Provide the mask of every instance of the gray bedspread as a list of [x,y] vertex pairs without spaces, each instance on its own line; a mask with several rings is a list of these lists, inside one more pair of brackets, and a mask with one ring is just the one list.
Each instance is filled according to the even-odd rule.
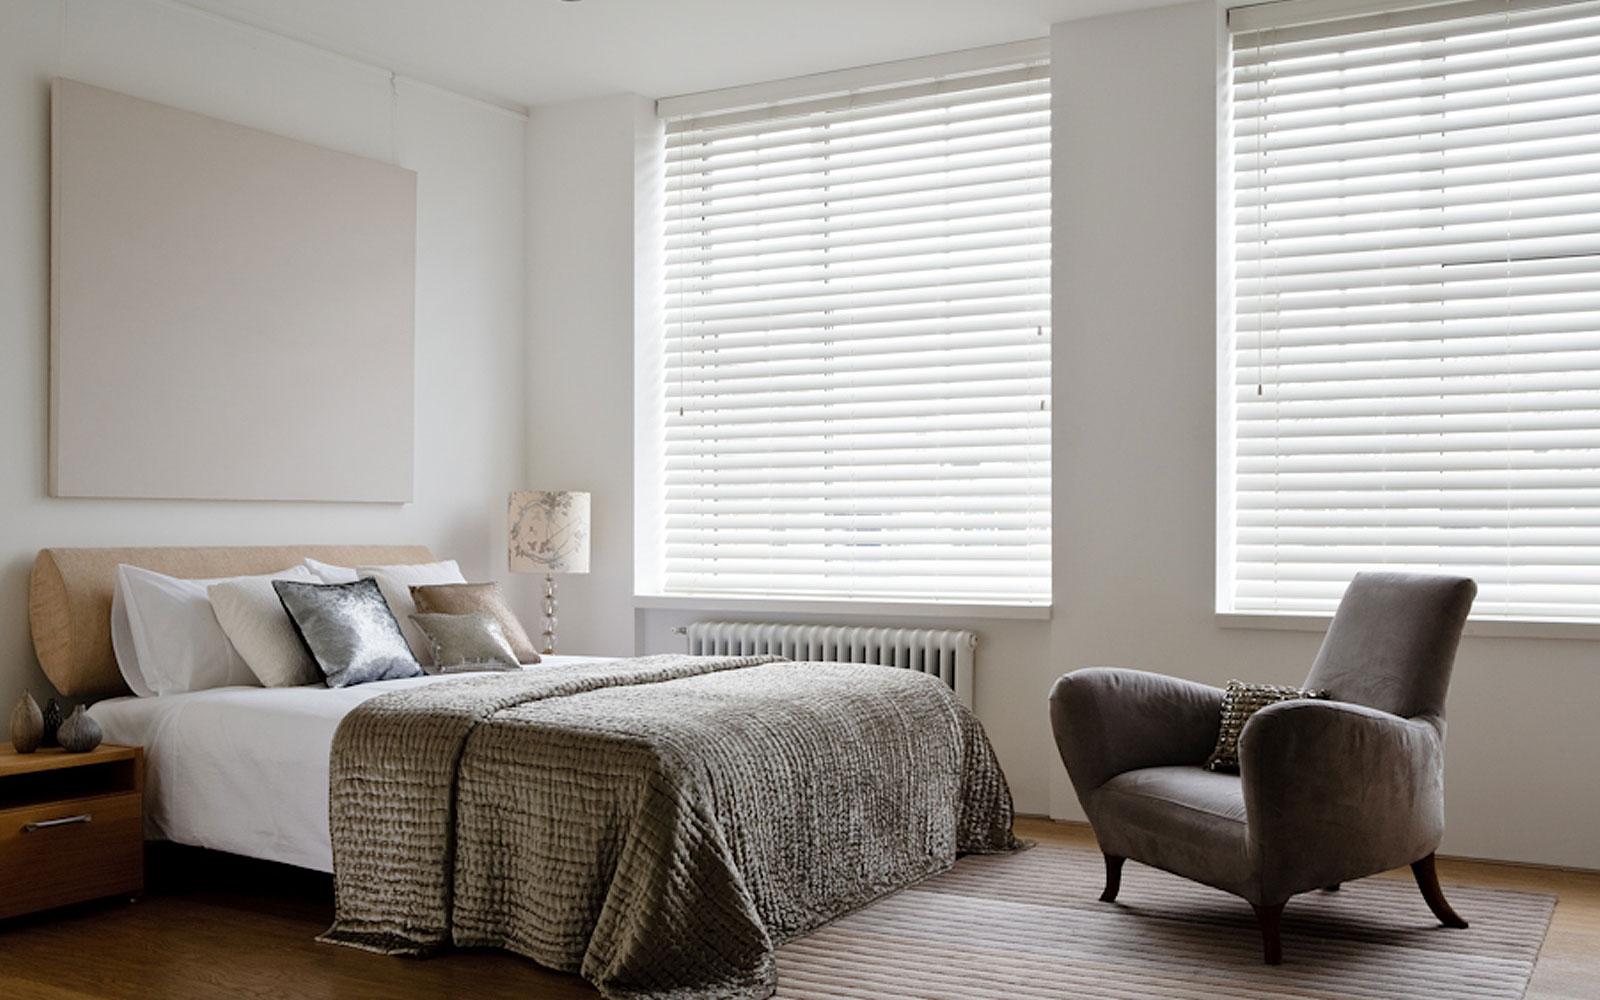
[[1012,799],[980,724],[937,679],[905,669],[755,658],[659,656],[473,677],[382,695],[351,712],[337,732],[331,758],[331,830],[335,864],[336,921],[322,940],[393,954],[424,954],[447,945],[502,947],[559,970],[579,973],[609,998],[761,998],[775,989],[774,947],[889,892],[950,867],[958,853],[1013,850]]

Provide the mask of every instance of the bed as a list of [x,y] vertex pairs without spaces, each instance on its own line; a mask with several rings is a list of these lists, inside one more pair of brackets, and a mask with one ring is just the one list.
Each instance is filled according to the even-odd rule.
[[[146,837],[332,873],[333,867],[328,811],[329,754],[338,725],[354,707],[383,694],[453,679],[431,676],[373,683],[335,690],[317,687],[278,688],[230,687],[163,697],[117,697],[96,702],[87,713],[101,725],[106,742],[144,747],[146,763]],[[547,656],[544,664],[555,667],[594,661],[589,657]]]
[[424,548],[277,547],[241,549],[45,550],[36,563],[30,600],[36,648],[46,672],[65,695],[102,697],[91,711],[111,741],[143,745],[149,764],[147,811],[151,836],[334,873],[336,918],[324,941],[390,954],[424,955],[451,946],[503,948],[588,979],[608,998],[762,998],[776,987],[775,948],[888,892],[949,868],[959,853],[1013,850],[1011,795],[982,727],[937,678],[907,670],[856,664],[795,663],[776,657],[557,657],[526,670],[381,681],[344,689],[222,687],[152,698],[126,698],[107,634],[114,567],[126,563],[189,579],[273,571],[304,557],[346,565],[430,561]]

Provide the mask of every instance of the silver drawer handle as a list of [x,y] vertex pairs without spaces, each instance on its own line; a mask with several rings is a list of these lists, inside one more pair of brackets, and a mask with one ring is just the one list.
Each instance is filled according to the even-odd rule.
[[85,813],[56,819],[27,823],[22,828],[22,833],[31,833],[53,828],[71,825],[86,824],[92,821],[92,814]]

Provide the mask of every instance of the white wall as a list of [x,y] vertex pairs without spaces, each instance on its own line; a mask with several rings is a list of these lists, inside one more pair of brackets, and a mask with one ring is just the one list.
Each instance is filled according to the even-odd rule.
[[640,218],[655,216],[636,167],[642,151],[654,151],[657,126],[652,102],[629,94],[534,108],[528,124],[528,304],[527,421],[529,432],[526,488],[584,490],[592,494],[591,572],[559,576],[558,650],[576,653],[630,656],[635,648],[632,611],[633,467],[633,364],[636,311],[650,308],[634,296],[637,253],[649,253]]
[[[460,559],[469,577],[503,577],[505,493],[520,482],[524,463],[523,392],[525,123],[519,117],[401,79],[392,96],[389,75],[185,8],[147,0],[112,3],[6,0],[0,34],[0,649],[0,705],[7,711],[25,686],[42,697],[50,691],[33,659],[27,619],[27,577],[35,551],[43,546],[329,542],[420,542]],[[56,74],[340,150],[397,163],[418,172],[416,501],[408,505],[71,500],[47,498],[49,78]],[[318,400],[297,397],[290,387],[281,405],[314,408]],[[350,392],[361,392],[360,372],[352,372]]]

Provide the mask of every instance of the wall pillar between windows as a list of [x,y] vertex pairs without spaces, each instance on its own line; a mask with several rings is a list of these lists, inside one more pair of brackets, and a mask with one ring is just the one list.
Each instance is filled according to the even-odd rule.
[[505,416],[526,421],[528,444],[523,487],[590,491],[593,523],[591,573],[559,576],[559,651],[573,654],[630,655],[635,651],[632,604],[634,359],[635,323],[648,320],[655,296],[653,275],[642,296],[636,292],[637,271],[652,270],[652,241],[640,238],[640,218],[654,219],[656,201],[637,185],[649,174],[636,168],[644,151],[656,156],[658,127],[652,102],[633,94],[535,107],[529,117],[527,158],[527,413]]

